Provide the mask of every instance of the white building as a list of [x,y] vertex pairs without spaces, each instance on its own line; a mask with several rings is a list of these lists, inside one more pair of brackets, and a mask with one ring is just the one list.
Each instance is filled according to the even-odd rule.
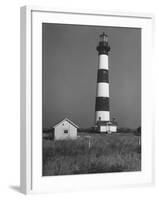
[[108,122],[98,121],[97,126],[98,131],[101,133],[108,133],[108,134],[117,132],[117,124],[110,122]]
[[77,139],[77,128],[80,128],[70,120],[66,118],[64,119],[55,125],[53,127],[53,131],[54,129],[53,134],[54,140],[58,140],[73,139]]

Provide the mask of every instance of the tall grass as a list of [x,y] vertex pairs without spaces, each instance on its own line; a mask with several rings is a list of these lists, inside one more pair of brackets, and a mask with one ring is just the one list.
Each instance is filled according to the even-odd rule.
[[141,152],[137,137],[132,135],[125,135],[116,134],[112,135],[92,135],[91,140],[91,146],[89,149],[88,142],[88,138],[82,137],[76,140],[55,141],[43,140],[43,176],[58,175],[83,174],[92,173],[118,172],[129,171],[137,171],[141,170]]

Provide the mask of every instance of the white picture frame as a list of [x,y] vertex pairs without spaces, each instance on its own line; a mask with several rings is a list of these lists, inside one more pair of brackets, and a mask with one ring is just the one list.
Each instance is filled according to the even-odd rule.
[[[21,8],[21,192],[26,194],[31,193],[55,192],[68,191],[82,190],[112,187],[127,186],[152,185],[154,182],[154,157],[153,108],[152,102],[153,92],[152,78],[151,74],[153,65],[152,58],[153,46],[153,25],[154,17],[150,14],[128,13],[101,11],[79,10],[60,10],[49,8],[30,6],[25,6]],[[71,176],[62,176],[42,177],[42,119],[42,68],[42,22],[70,24],[95,25],[109,26],[132,27],[137,27],[142,29],[142,110],[142,168],[141,172],[135,172],[113,173]]]

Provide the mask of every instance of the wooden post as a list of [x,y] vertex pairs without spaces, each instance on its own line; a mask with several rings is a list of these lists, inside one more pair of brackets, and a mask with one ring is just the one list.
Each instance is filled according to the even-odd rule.
[[90,138],[89,137],[88,140],[88,144],[90,150],[91,144]]
[[91,136],[86,136],[84,137],[88,139],[88,147],[90,150],[91,146]]

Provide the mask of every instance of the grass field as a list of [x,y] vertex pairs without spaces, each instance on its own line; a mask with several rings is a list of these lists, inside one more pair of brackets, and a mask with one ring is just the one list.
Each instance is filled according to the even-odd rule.
[[[140,171],[141,169],[141,148],[138,144],[138,137],[131,134],[124,134],[126,133],[121,134],[117,133],[109,135],[103,134],[104,135],[98,134],[93,134],[81,133],[79,139],[75,140],[55,141],[43,139],[43,176],[60,175],[80,174],[95,173],[117,172]],[[90,141],[90,149],[89,144],[88,138],[84,137],[87,135],[91,136]]]

